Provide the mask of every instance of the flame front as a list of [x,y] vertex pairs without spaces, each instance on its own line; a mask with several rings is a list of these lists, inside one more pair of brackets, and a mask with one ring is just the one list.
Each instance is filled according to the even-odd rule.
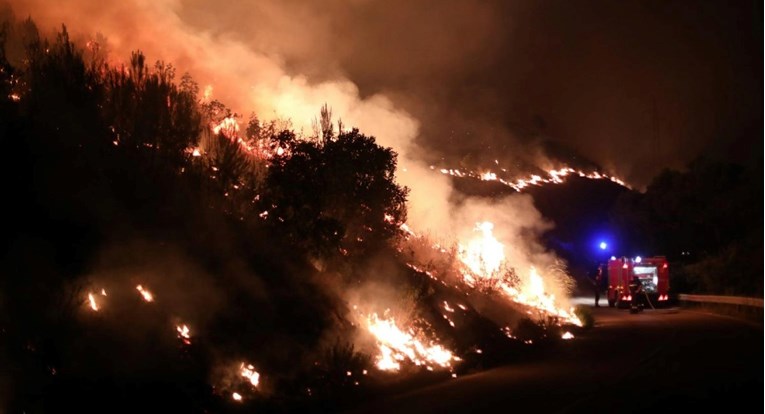
[[[472,274],[485,279],[489,279],[495,277],[499,271],[505,259],[504,251],[504,247],[493,235],[494,224],[488,221],[477,223],[475,230],[482,232],[482,237],[471,240],[465,249],[460,246],[459,256],[460,260],[469,268]],[[474,280],[467,276],[466,281],[469,285],[474,286]]]
[[528,278],[525,283],[521,284],[520,289],[511,286],[503,283],[500,287],[502,291],[515,302],[534,308],[546,314],[558,317],[564,321],[578,326],[582,326],[582,322],[574,313],[573,308],[568,310],[558,307],[554,295],[547,292],[544,285],[544,281],[533,266],[529,269]]
[[489,222],[481,222],[476,225],[476,230],[481,232],[481,237],[470,241],[465,249],[461,247],[458,257],[467,268],[462,272],[465,283],[473,288],[479,281],[490,282],[511,300],[514,302],[528,306],[550,315],[556,316],[569,323],[581,326],[582,324],[578,317],[573,313],[573,309],[567,310],[558,307],[555,300],[555,296],[546,291],[544,281],[533,265],[529,270],[527,279],[516,286],[506,281],[501,271],[502,266],[505,261],[504,247],[494,236],[492,232],[494,225]]
[[[463,171],[458,169],[442,168],[437,170],[442,174],[462,178],[468,177],[478,179],[482,181],[494,181],[510,187],[519,192],[532,185],[537,186],[544,184],[562,184],[567,176],[574,175],[590,179],[599,180],[603,179],[608,180],[624,187],[631,188],[623,180],[597,171],[587,172],[569,167],[549,170],[546,177],[534,174],[521,178],[517,178],[513,180],[507,180],[501,177],[496,173],[488,170],[484,172],[468,171]],[[437,167],[431,166],[431,170],[436,170]],[[507,169],[502,169],[503,172],[507,173]]]
[[380,352],[375,365],[381,370],[388,371],[398,371],[401,366],[401,361],[408,360],[418,366],[425,366],[431,369],[433,364],[446,368],[450,368],[453,361],[461,360],[443,346],[417,337],[413,330],[404,331],[397,326],[393,318],[382,319],[374,312],[366,318],[367,325],[370,332],[376,338]]

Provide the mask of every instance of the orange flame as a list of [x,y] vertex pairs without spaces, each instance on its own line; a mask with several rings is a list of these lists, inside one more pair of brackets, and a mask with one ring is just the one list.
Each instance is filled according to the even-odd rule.
[[139,284],[136,288],[140,293],[145,301],[148,302],[153,302],[154,298],[152,294],[147,290]]
[[191,344],[190,337],[190,331],[189,327],[185,324],[181,325],[176,326],[176,330],[178,333],[179,339],[180,337],[184,344],[189,345]]
[[212,130],[214,134],[218,134],[223,133],[223,135],[231,139],[237,136],[240,128],[238,123],[232,115],[223,119],[219,124],[212,126]]
[[[484,279],[490,279],[496,277],[505,259],[504,251],[504,247],[493,235],[494,224],[488,221],[477,223],[475,230],[481,232],[482,237],[471,240],[465,249],[460,245],[459,254],[459,258],[470,270],[472,274]],[[475,283],[474,278],[470,275],[466,275],[466,282],[472,287]]]
[[100,309],[99,308],[95,299],[94,295],[91,293],[89,293],[88,296],[89,304],[90,308],[94,311],[98,311]]
[[368,329],[377,340],[380,354],[377,358],[377,368],[386,371],[399,371],[401,361],[408,360],[419,366],[425,366],[431,369],[433,364],[446,368],[451,368],[452,362],[461,360],[450,351],[441,345],[429,340],[418,338],[413,330],[403,331],[397,326],[393,318],[382,319],[375,313],[367,316],[366,321]]
[[254,366],[250,364],[245,365],[244,361],[240,367],[240,372],[241,376],[247,379],[251,383],[253,387],[258,387],[259,383],[260,374],[254,370]]
[[501,268],[505,260],[504,247],[493,235],[493,224],[489,221],[476,224],[476,230],[482,232],[482,237],[470,241],[465,249],[461,245],[458,257],[467,268],[463,273],[464,282],[473,288],[480,281],[489,281],[511,300],[514,302],[528,306],[547,314],[559,317],[565,321],[580,326],[581,322],[572,310],[566,310],[558,307],[554,295],[547,293],[543,280],[535,268],[531,267],[526,281],[515,287],[503,279]]
[[[502,178],[496,173],[488,170],[484,172],[466,171],[462,171],[458,169],[452,169],[442,168],[438,170],[441,174],[448,175],[460,178],[469,177],[478,179],[484,181],[491,181],[498,182],[519,192],[528,187],[533,185],[537,186],[550,183],[559,184],[565,182],[565,178],[571,175],[577,175],[581,177],[592,179],[604,179],[609,180],[619,185],[630,188],[624,181],[616,177],[594,171],[589,173],[584,171],[568,167],[564,167],[559,169],[554,169],[547,171],[547,176],[543,177],[539,175],[532,174],[526,177],[513,180],[507,180]],[[437,168],[431,166],[432,171]],[[506,168],[501,170],[507,172]]]

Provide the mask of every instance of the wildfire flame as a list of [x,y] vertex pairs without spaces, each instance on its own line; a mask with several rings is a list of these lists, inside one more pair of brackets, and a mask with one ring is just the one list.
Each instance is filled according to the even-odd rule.
[[481,232],[481,237],[470,241],[465,249],[461,247],[458,256],[466,268],[463,274],[465,283],[472,287],[479,281],[485,281],[494,282],[501,292],[513,301],[536,309],[546,314],[556,316],[567,322],[580,326],[583,325],[572,309],[566,310],[558,307],[555,300],[555,296],[547,292],[542,278],[534,267],[530,268],[526,281],[518,286],[513,286],[505,280],[500,270],[505,261],[504,247],[493,235],[493,224],[489,222],[481,222],[476,225],[476,230]]
[[251,383],[253,387],[258,387],[259,383],[260,374],[254,370],[254,366],[250,364],[246,364],[243,362],[240,367],[240,372],[241,376],[247,379]]
[[154,298],[152,294],[147,290],[139,284],[136,288],[140,293],[145,301],[148,302],[153,302]]
[[98,311],[100,309],[99,308],[95,299],[95,296],[91,293],[89,293],[88,296],[89,304],[90,308],[94,311]]
[[233,400],[238,401],[242,401],[242,397],[239,393],[235,392],[233,392],[232,395]]
[[179,338],[187,345],[190,345],[191,341],[190,340],[190,331],[189,327],[185,324],[181,325],[176,326],[176,330],[178,333]]
[[[481,232],[482,237],[471,240],[465,249],[460,246],[459,258],[470,270],[473,274],[486,279],[495,277],[504,261],[505,257],[504,252],[504,247],[493,235],[493,223],[486,221],[477,223],[475,230]],[[474,281],[470,276],[466,280],[470,286],[474,285]]]
[[554,295],[546,292],[543,279],[539,275],[535,267],[530,267],[527,282],[521,285],[520,290],[507,284],[503,283],[500,287],[502,291],[515,302],[534,308],[546,314],[558,317],[564,321],[578,326],[582,326],[582,322],[574,313],[572,308],[568,310],[558,307],[556,303]]
[[[581,177],[592,179],[605,179],[625,187],[630,188],[623,180],[597,171],[587,172],[569,167],[562,167],[564,168],[548,170],[546,178],[535,174],[513,180],[507,180],[501,177],[495,172],[487,170],[483,172],[469,171],[464,171],[457,169],[452,169],[442,168],[437,170],[442,174],[461,178],[470,177],[485,181],[491,181],[498,182],[519,192],[528,187],[534,185],[536,186],[544,184],[559,184],[565,182],[565,178],[572,175],[577,175]],[[432,171],[437,168],[431,166]],[[508,170],[502,169],[506,173]]]
[[433,364],[446,368],[450,368],[453,361],[461,360],[443,346],[432,341],[418,338],[414,330],[404,331],[397,326],[393,318],[381,319],[375,312],[367,316],[366,320],[369,331],[376,338],[380,352],[376,364],[378,369],[386,371],[398,371],[401,366],[401,361],[408,360],[418,366],[425,366],[431,369]]
[[563,333],[561,337],[565,340],[572,339],[574,338],[574,335],[571,333],[567,331],[568,332]]
[[238,123],[232,115],[228,117],[224,118],[221,122],[216,125],[212,126],[212,130],[214,134],[218,134],[223,133],[223,135],[231,139],[237,136],[240,128]]

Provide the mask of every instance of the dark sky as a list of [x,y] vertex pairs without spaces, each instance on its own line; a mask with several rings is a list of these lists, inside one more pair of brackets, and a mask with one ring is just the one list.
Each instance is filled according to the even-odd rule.
[[[77,0],[54,6],[43,0],[14,1],[17,14],[38,19],[45,27],[56,27],[63,21],[72,27],[103,31],[119,50],[140,48],[158,58],[174,58],[181,70],[216,57],[198,51],[233,39],[280,62],[293,75],[305,75],[309,83],[344,78],[357,84],[363,96],[383,93],[421,122],[420,142],[430,151],[431,162],[447,155],[446,165],[464,161],[489,163],[498,158],[505,165],[557,166],[544,161],[553,153],[594,162],[641,188],[663,167],[680,168],[701,153],[750,164],[762,170],[763,139],[762,98],[763,84],[762,1],[690,0],[475,0],[325,0],[321,1],[261,0],[229,4],[208,0],[159,0],[150,3]],[[191,70],[200,79],[210,74]],[[181,44],[191,34],[195,43]]]

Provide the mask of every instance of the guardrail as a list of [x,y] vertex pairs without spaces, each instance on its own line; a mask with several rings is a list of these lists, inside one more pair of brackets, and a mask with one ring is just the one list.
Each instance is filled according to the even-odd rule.
[[727,296],[705,295],[701,295],[679,294],[678,297],[680,301],[703,302],[709,303],[732,304],[732,305],[749,306],[763,308],[763,299],[761,298]]

